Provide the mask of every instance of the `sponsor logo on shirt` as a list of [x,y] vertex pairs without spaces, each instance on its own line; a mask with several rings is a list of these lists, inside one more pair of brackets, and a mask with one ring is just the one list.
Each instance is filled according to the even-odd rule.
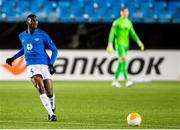
[[36,41],[37,41],[41,40],[38,38],[33,39]]

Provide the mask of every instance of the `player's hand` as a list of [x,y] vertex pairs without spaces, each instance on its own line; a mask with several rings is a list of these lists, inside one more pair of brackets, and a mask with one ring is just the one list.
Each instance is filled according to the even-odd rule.
[[140,41],[142,40],[138,40],[137,43],[141,50],[142,51],[144,51],[144,44]]
[[140,47],[141,51],[144,51],[144,46],[143,43]]
[[113,51],[113,48],[109,47],[107,47],[106,50],[110,55]]
[[6,63],[10,65],[11,66],[12,66],[12,62],[16,59],[13,57],[9,58],[7,58],[6,61]]
[[113,51],[113,43],[108,43],[108,45],[106,49],[106,50],[110,55]]
[[53,65],[51,64],[47,65],[49,66],[49,71],[52,76],[56,71]]

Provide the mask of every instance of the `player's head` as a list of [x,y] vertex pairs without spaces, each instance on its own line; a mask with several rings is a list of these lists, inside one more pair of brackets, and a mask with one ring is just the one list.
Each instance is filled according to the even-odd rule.
[[123,7],[122,9],[121,7],[121,12],[120,12],[122,17],[124,18],[128,18],[129,12],[129,11],[127,7]]
[[27,24],[29,28],[34,29],[36,29],[38,25],[38,20],[36,15],[32,14],[31,14],[27,16],[26,23]]

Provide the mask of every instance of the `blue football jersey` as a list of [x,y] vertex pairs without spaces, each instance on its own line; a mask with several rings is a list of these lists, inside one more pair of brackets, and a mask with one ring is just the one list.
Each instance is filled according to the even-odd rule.
[[[55,45],[51,39],[46,32],[40,29],[36,29],[33,33],[34,34],[29,34],[25,31],[19,34],[19,38],[21,42],[22,46],[22,49],[13,57],[17,58],[23,55],[24,54],[25,59],[27,67],[28,65],[39,64],[43,64],[47,65],[50,64],[54,64],[55,60],[57,56],[57,49]],[[46,51],[46,47],[48,47],[52,52],[51,59],[48,55]]]

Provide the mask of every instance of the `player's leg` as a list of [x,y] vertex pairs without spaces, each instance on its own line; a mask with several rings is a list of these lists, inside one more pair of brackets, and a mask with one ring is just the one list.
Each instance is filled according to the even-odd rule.
[[133,85],[134,83],[133,82],[128,80],[128,74],[127,61],[127,56],[128,48],[123,48],[122,51],[122,71],[124,79],[126,83],[125,83],[127,87],[129,87]]
[[32,82],[35,87],[38,91],[40,95],[46,93],[46,89],[45,91],[43,80],[41,75],[39,74],[37,74],[33,76],[32,75],[31,80]]
[[112,86],[116,87],[120,87],[120,85],[118,81],[120,75],[122,72],[122,68],[123,70],[122,65],[122,49],[119,45],[115,45],[115,47],[118,57],[118,63],[116,71],[114,75],[114,79],[115,78],[112,84]]
[[128,75],[127,64],[127,59],[126,61],[127,57],[127,52],[126,48],[121,48],[121,55],[122,59],[121,57],[122,62],[121,60],[122,70],[123,76],[125,81],[129,80],[128,79]]
[[126,61],[127,57],[127,54],[128,48],[122,47],[118,45],[114,46],[116,47],[116,49],[118,56],[118,66],[115,73],[115,82],[116,80],[115,84],[118,80],[119,78],[119,76],[122,72],[125,82],[126,82],[126,86],[128,87],[134,84],[132,83],[134,82],[128,81],[128,74],[127,63],[127,59]]
[[47,96],[48,96],[51,106],[51,107],[54,113],[55,111],[55,95],[53,91],[53,83],[51,79],[45,79],[44,82],[45,87]]
[[118,59],[118,64],[114,77],[115,75],[115,80],[118,80],[119,78],[120,73],[121,73],[123,68],[122,67],[122,57],[119,56]]
[[44,85],[43,79],[41,75],[39,74],[35,75],[31,77],[32,82],[37,89],[40,94],[40,98],[42,103],[48,112],[48,115],[49,113],[50,117],[54,117],[49,120],[54,121],[55,121],[54,116],[55,115],[51,108],[51,106],[48,98],[46,94],[46,91]]
[[116,87],[120,87],[120,85],[118,81],[120,73],[122,72],[122,62],[121,64],[122,61],[120,56],[118,59],[118,65],[116,71],[114,75],[114,80],[112,84],[112,86]]
[[[46,92],[46,93],[48,97],[48,99],[50,103],[52,111],[55,113],[55,95],[53,91],[53,83],[51,77],[52,79],[52,77],[50,73],[47,65],[44,65],[42,66],[43,70],[43,79],[44,85]],[[50,115],[48,115],[48,119],[50,119]],[[56,121],[56,117],[55,115],[55,119]]]

